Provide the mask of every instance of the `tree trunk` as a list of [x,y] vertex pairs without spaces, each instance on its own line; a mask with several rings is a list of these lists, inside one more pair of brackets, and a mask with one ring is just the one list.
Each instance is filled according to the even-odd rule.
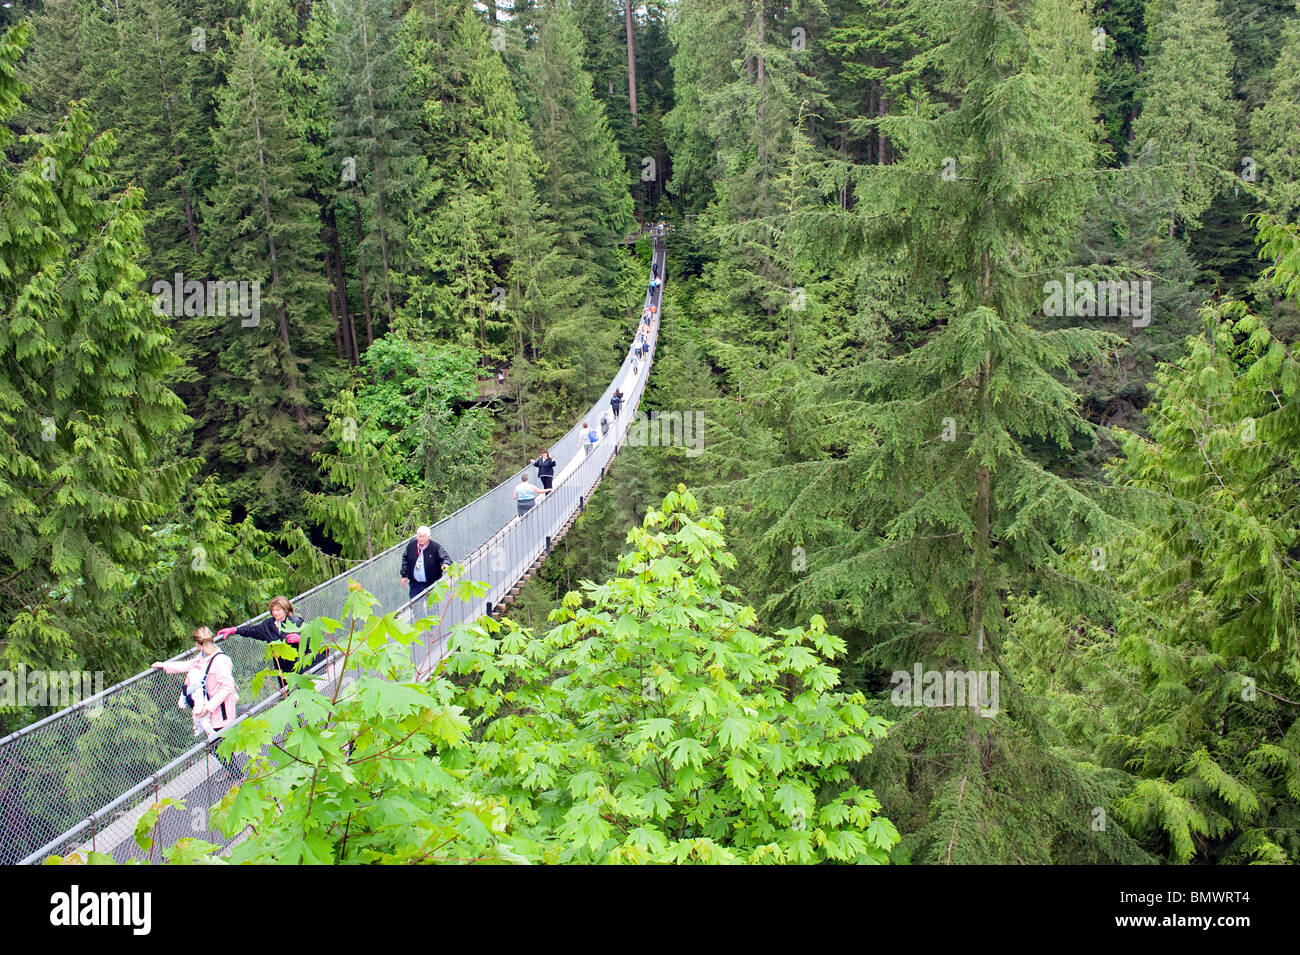
[[[394,317],[391,288],[390,263],[386,232],[383,225],[383,188],[380,165],[376,156],[372,152],[371,161],[374,177],[374,184],[377,222],[376,227],[380,241],[385,310],[390,322]],[[367,25],[364,15],[361,19],[361,30],[363,45],[363,57],[366,69],[366,84],[372,137],[377,143],[380,136],[377,123],[372,80],[373,73],[369,50]],[[373,343],[373,337],[367,312],[368,345]],[[495,0],[488,0],[494,23],[496,13]],[[359,234],[358,247],[360,248],[361,238]]]
[[[175,163],[178,186],[182,199],[188,237],[193,251],[196,255],[200,254],[199,240],[193,206],[185,180],[185,172],[181,156],[176,147],[176,131],[170,99],[164,96],[163,105],[168,129],[169,143]],[[157,53],[160,81],[165,90],[166,69],[162,59],[161,50],[164,45],[164,41],[155,22],[154,28],[155,36],[155,49]],[[173,42],[168,37],[166,43]]]
[[338,307],[337,306],[337,293],[336,289],[330,289],[329,295],[331,314],[334,321],[334,335],[336,346],[336,354],[338,358],[343,359],[344,355],[341,332]]
[[629,98],[632,126],[636,129],[638,124],[637,119],[636,79],[635,74],[636,68],[632,19],[632,0],[625,0],[625,22],[628,57],[629,89]]
[[[360,247],[362,232],[362,224],[359,203],[359,199],[354,198],[355,225],[357,230],[358,252],[357,259],[362,287],[362,299],[367,335],[367,346],[373,344],[373,335],[372,318],[368,288],[368,280],[363,257],[360,254]],[[359,357],[356,353],[355,331],[353,335],[354,345],[354,356],[359,364]]]
[[[976,472],[976,491],[975,520],[976,530],[974,560],[974,577],[972,595],[971,628],[978,652],[984,653],[985,636],[984,623],[986,596],[986,569],[990,548],[991,518],[991,474],[987,465],[980,464]],[[988,391],[991,374],[991,357],[987,351],[977,375],[978,400],[981,417],[974,429],[977,434],[986,426],[989,396]],[[982,254],[983,279],[982,300],[987,305],[991,287],[991,253],[987,247]]]
[[327,209],[327,216],[330,227],[330,272],[335,284],[335,293],[338,303],[337,319],[344,348],[340,355],[356,365],[356,352],[353,327],[348,298],[346,274],[343,265],[339,232],[336,214],[332,206]]
[[257,105],[256,87],[250,72],[251,113],[254,123],[256,140],[258,144],[258,159],[262,204],[265,221],[273,289],[280,301],[276,308],[281,339],[286,349],[286,357],[290,364],[287,376],[290,389],[294,396],[293,411],[296,420],[305,433],[308,429],[306,410],[300,398],[297,374],[292,370],[293,356],[287,320],[287,312],[283,297],[280,293],[279,268],[269,196],[269,185],[267,181],[263,148],[264,140]]
[[[885,137],[881,127],[877,125],[877,164],[882,165],[886,164],[886,158]],[[884,87],[882,81],[878,102],[877,113],[878,117],[882,118],[886,115],[887,105],[887,99]]]

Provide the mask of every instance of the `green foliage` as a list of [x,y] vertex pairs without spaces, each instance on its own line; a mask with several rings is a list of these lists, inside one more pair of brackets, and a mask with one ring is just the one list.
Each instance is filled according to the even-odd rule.
[[413,140],[416,117],[404,94],[398,36],[401,20],[393,0],[364,0],[360,4],[334,1],[331,22],[331,76],[335,84],[329,99],[339,107],[334,128],[331,170],[335,181],[350,195],[347,205],[357,204],[363,230],[356,253],[367,276],[365,311],[369,317],[372,302],[390,322],[404,298],[404,274],[407,270],[405,209],[409,207],[415,189]]
[[1117,574],[1121,592],[1132,595],[1116,618],[1114,646],[1133,670],[1138,695],[1116,692],[1119,723],[1100,751],[1109,762],[1129,767],[1138,779],[1117,808],[1127,822],[1151,836],[1172,861],[1293,862],[1300,857],[1300,735],[1293,700],[1300,697],[1294,524],[1296,448],[1300,446],[1300,423],[1294,411],[1300,368],[1290,350],[1238,302],[1205,310],[1203,334],[1189,341],[1189,354],[1157,374],[1157,401],[1149,440],[1126,434],[1116,481],[1150,495],[1149,515],[1124,542]]
[[1168,194],[1174,198],[1176,212],[1167,219],[1171,235],[1177,218],[1193,229],[1229,177],[1236,171],[1235,106],[1232,100],[1231,74],[1233,55],[1223,20],[1218,16],[1216,0],[1167,0],[1149,38],[1149,51],[1141,78],[1141,114],[1134,125],[1135,151],[1156,168]]
[[[457,632],[445,669],[426,682],[411,662],[410,647],[419,635],[391,616],[373,616],[374,601],[354,584],[346,608],[347,624],[320,618],[303,628],[313,646],[329,645],[343,654],[342,668],[364,674],[327,698],[305,676],[289,675],[298,692],[262,717],[241,722],[221,748],[253,754],[247,779],[226,796],[213,819],[228,834],[252,826],[251,836],[231,851],[231,862],[281,863],[586,862],[885,862],[899,836],[871,792],[853,785],[850,772],[884,734],[886,722],[868,713],[861,694],[838,692],[839,673],[829,662],[845,649],[817,617],[807,627],[760,634],[753,610],[733,601],[720,575],[734,561],[724,550],[720,513],[695,521],[696,500],[682,486],[628,538],[635,549],[621,559],[618,578],[567,597],[554,629],[543,638],[487,617]],[[169,859],[191,858],[204,847],[189,843],[170,850]],[[461,583],[454,598],[477,599],[482,586]],[[453,597],[443,581],[435,599]]]
[[1300,109],[1300,22],[1292,20],[1286,25],[1282,50],[1270,75],[1270,91],[1268,99],[1251,117],[1250,130],[1254,153],[1266,195],[1269,210],[1284,220],[1294,221],[1300,210],[1300,132],[1296,128],[1295,117]]
[[199,343],[219,356],[207,384],[207,398],[197,414],[201,450],[221,462],[233,492],[253,514],[267,521],[300,516],[300,487],[314,485],[302,465],[319,444],[311,429],[318,418],[317,401],[329,382],[328,367],[311,361],[322,356],[330,334],[324,302],[326,285],[316,266],[323,259],[318,218],[303,172],[311,151],[301,124],[290,108],[296,65],[276,35],[274,11],[248,17],[230,37],[228,84],[218,94],[218,125],[212,139],[217,158],[217,179],[203,215],[209,231],[209,254],[220,279],[260,283],[259,316],[210,315],[194,320],[202,330]]
[[[223,492],[211,483],[189,491],[198,463],[173,452],[172,443],[190,422],[166,381],[176,367],[168,332],[143,291],[141,194],[137,188],[114,195],[108,172],[114,145],[111,134],[94,135],[87,110],[76,105],[53,135],[32,137],[33,155],[0,168],[0,252],[5,263],[0,289],[6,312],[0,335],[0,421],[4,422],[0,488],[4,637],[1,647],[5,664],[60,670],[106,670],[110,677],[125,676],[159,655],[169,655],[200,619],[243,609],[276,573],[265,560],[267,542],[250,526],[232,527]],[[0,111],[11,116],[20,100],[13,67],[27,30],[21,25],[6,35],[0,54]]]
[[872,793],[851,784],[850,768],[868,755],[888,724],[867,712],[861,694],[838,692],[839,672],[828,662],[844,652],[843,641],[826,633],[823,620],[763,636],[753,610],[733,601],[720,576],[735,560],[723,550],[721,511],[697,520],[694,496],[680,486],[627,537],[635,549],[620,560],[618,578],[568,595],[552,619],[560,625],[538,641],[525,632],[484,620],[469,629],[447,662],[448,674],[469,682],[457,698],[472,716],[482,743],[465,763],[472,786],[505,799],[518,818],[529,854],[551,862],[885,862],[898,836]]
[[409,648],[419,635],[390,616],[370,616],[374,601],[354,583],[345,610],[346,626],[325,618],[311,621],[303,630],[313,646],[332,647],[343,654],[344,668],[359,667],[362,675],[327,698],[314,689],[311,678],[289,675],[298,691],[262,718],[245,720],[231,731],[221,751],[241,750],[254,756],[246,771],[249,778],[230,792],[212,816],[215,824],[232,834],[250,825],[253,835],[230,852],[232,863],[318,864],[525,861],[510,847],[510,817],[500,802],[476,796],[448,766],[457,752],[469,744],[469,723],[445,682],[423,683],[411,662]]
[[422,516],[416,523],[429,523],[471,501],[486,489],[487,419],[481,409],[459,405],[474,388],[475,354],[468,349],[409,340],[395,333],[378,339],[363,355],[363,367],[370,381],[360,389],[357,406],[360,417],[388,434],[393,456],[388,474],[415,491]]
[[534,142],[546,172],[539,179],[539,194],[561,227],[559,236],[566,258],[578,260],[597,281],[608,287],[615,285],[620,268],[614,243],[635,226],[626,170],[610,132],[605,110],[592,94],[592,79],[580,60],[582,38],[567,7],[556,10],[545,9],[539,22],[539,37],[527,60],[528,81],[524,103],[534,131]]
[[148,211],[145,231],[151,253],[143,264],[150,281],[171,278],[176,271],[195,278],[203,273],[202,222],[200,216],[200,185],[211,180],[214,162],[203,126],[204,89],[199,71],[201,61],[186,41],[190,27],[174,4],[160,0],[127,0],[102,13],[92,32],[96,58],[104,67],[96,72],[95,110],[105,126],[115,128],[120,147],[114,166],[122,181],[133,180],[145,193]]
[[327,438],[336,449],[333,453],[324,451],[315,455],[324,479],[341,488],[341,493],[309,495],[306,499],[307,512],[344,548],[344,557],[369,559],[395,542],[410,510],[412,492],[395,481],[396,457],[389,443],[370,421],[360,416],[354,394],[347,390],[335,401],[329,419]]

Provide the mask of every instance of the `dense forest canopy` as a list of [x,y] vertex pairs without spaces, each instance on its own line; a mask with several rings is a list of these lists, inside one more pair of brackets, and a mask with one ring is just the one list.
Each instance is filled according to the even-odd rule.
[[[503,622],[468,633],[420,707],[446,731],[418,736],[435,768],[400,798],[468,854],[508,861],[831,861],[941,863],[1300,862],[1300,472],[1300,123],[1300,14],[1292,0],[660,0],[636,5],[608,0],[36,0],[0,8],[0,667],[100,671],[115,681],[186,647],[194,626],[250,618],[276,593],[297,594],[409,537],[522,469],[602,394],[630,343],[649,263],[642,224],[669,224],[666,298],[644,408],[689,414],[701,440],[636,440]],[[376,819],[369,857],[325,818],[242,850],[255,861],[431,861]],[[230,812],[273,833],[294,789],[283,775]],[[618,693],[645,700],[627,653],[665,696],[624,735]],[[0,700],[0,736],[51,711]],[[400,643],[411,635],[378,615],[368,626]],[[475,825],[443,817],[458,800],[475,805]]]

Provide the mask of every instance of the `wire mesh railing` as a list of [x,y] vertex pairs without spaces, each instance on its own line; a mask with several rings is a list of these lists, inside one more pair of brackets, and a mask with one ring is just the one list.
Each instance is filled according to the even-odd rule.
[[[0,740],[0,864],[38,862],[50,855],[86,848],[109,853],[121,861],[146,855],[131,838],[137,821],[148,806],[167,796],[186,801],[186,810],[166,809],[158,817],[154,854],[186,835],[222,843],[207,821],[207,811],[229,788],[232,770],[222,766],[205,740],[196,742],[189,712],[178,707],[179,679],[150,669]],[[406,540],[352,569],[305,592],[293,601],[295,612],[307,619],[323,616],[340,619],[352,580],[374,595],[382,612],[400,611],[416,626],[441,615],[412,647],[412,658],[427,676],[447,653],[447,636],[455,625],[475,619],[497,604],[549,548],[566,523],[582,509],[628,431],[645,386],[659,327],[655,320],[649,336],[650,354],[639,360],[630,348],[617,374],[584,418],[599,434],[599,422],[616,388],[624,389],[624,409],[607,434],[588,451],[578,448],[580,423],[549,447],[559,466],[553,489],[522,517],[515,513],[514,476],[432,526],[432,535],[465,570],[465,579],[487,582],[488,590],[482,600],[429,607],[427,594],[411,600],[398,572]],[[233,636],[221,645],[231,658],[241,701],[241,719],[266,712],[280,700],[278,681],[268,678],[257,696],[250,691],[254,675],[266,666],[267,644]],[[661,285],[648,289],[645,304],[660,305]],[[660,277],[663,273],[664,245],[658,239],[654,254]],[[317,668],[330,685],[340,677]]]

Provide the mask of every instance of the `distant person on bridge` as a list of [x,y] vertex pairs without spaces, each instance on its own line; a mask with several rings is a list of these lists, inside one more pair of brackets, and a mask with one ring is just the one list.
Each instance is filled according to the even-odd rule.
[[408,586],[410,599],[414,599],[439,580],[452,562],[452,558],[440,544],[430,539],[431,529],[427,526],[417,528],[416,536],[408,544],[403,555],[399,574],[403,585]]
[[212,631],[207,627],[198,627],[193,634],[194,643],[200,652],[192,659],[175,662],[154,662],[151,667],[169,673],[186,673],[185,687],[177,705],[183,709],[190,708],[196,736],[202,734],[209,740],[236,718],[238,696],[230,657],[217,649]]
[[615,418],[618,418],[623,401],[623,394],[621,389],[617,389],[610,400],[610,406]]
[[535,505],[537,494],[544,494],[548,492],[547,488],[537,487],[528,482],[526,472],[520,475],[520,482],[514,489],[514,497],[517,503],[517,516],[521,517],[529,511]]
[[547,449],[532,464],[536,467],[544,490],[551,490],[556,466],[556,461]]
[[579,436],[579,446],[582,450],[584,457],[590,454],[593,443],[591,439],[592,431],[589,427],[587,422],[583,420]]
[[[251,623],[232,628],[225,628],[217,632],[217,639],[224,639],[234,634],[270,643],[282,640],[297,647],[300,640],[299,632],[303,623],[303,617],[294,615],[292,605],[287,597],[275,596],[268,604],[270,616],[258,623]],[[297,661],[276,657],[273,662],[278,673],[293,672],[307,651],[307,647],[299,647],[299,657]],[[287,686],[282,677],[278,677],[282,696],[287,696]]]

